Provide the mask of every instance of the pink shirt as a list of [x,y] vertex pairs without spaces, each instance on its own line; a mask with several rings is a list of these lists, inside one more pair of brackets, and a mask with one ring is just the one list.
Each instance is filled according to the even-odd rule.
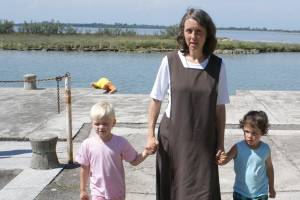
[[125,200],[125,176],[123,164],[123,160],[130,162],[136,159],[137,153],[136,151],[126,139],[120,136],[114,135],[109,142],[104,143],[98,136],[91,137],[84,140],[80,147],[79,151],[76,156],[76,161],[82,165],[90,166],[90,183],[91,195],[94,196],[104,197],[106,199],[121,200]]

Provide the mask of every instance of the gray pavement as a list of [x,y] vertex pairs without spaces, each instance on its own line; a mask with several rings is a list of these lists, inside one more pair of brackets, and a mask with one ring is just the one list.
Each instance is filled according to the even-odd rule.
[[[57,115],[57,98],[55,89],[24,90],[21,88],[0,88],[0,110],[1,114],[0,121],[0,200],[6,200],[23,199],[27,200],[38,199],[78,199],[79,181],[78,167],[69,168],[65,165],[68,161],[66,136],[66,121],[65,104],[61,102],[61,113]],[[275,172],[275,187],[277,191],[277,200],[300,200],[300,194],[300,100],[300,92],[292,91],[237,91],[235,95],[230,97],[231,102],[227,107],[227,123],[225,143],[227,149],[235,142],[242,139],[242,132],[236,128],[240,118],[250,109],[258,109],[266,111],[269,116],[272,125],[268,136],[262,138],[271,146],[272,156]],[[108,100],[116,107],[117,125],[113,130],[114,133],[125,136],[138,150],[142,150],[146,142],[145,137],[147,130],[147,108],[149,101],[148,95],[125,94],[103,95],[100,90],[74,88],[72,92],[72,111],[74,146],[74,157],[81,142],[89,133],[89,108],[99,100]],[[151,156],[139,166],[135,167],[126,164],[127,200],[136,200],[140,199],[155,200],[155,156]],[[55,169],[47,170],[35,170],[30,168],[31,153],[31,147],[28,139],[31,134],[45,134],[47,133],[56,134],[59,138],[56,150],[61,166]],[[220,177],[222,197],[223,200],[231,199],[234,176],[232,162],[227,165],[220,167]],[[63,90],[60,97],[63,101]],[[164,103],[162,110],[166,107]]]

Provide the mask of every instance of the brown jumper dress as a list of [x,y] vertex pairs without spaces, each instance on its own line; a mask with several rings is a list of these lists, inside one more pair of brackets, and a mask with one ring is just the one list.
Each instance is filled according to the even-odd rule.
[[157,200],[221,200],[219,183],[218,168],[215,162],[215,157],[217,145],[216,114],[217,88],[222,59],[212,54],[207,66],[204,70],[198,69],[184,68],[177,52],[174,52],[167,55],[169,64],[171,92],[171,108],[170,119],[164,115],[160,124],[158,138],[159,142],[159,146],[157,154],[157,192],[156,190]]

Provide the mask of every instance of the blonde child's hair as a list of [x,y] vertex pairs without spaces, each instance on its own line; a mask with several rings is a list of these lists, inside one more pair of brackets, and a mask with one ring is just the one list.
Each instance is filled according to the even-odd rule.
[[109,103],[105,101],[101,101],[92,106],[91,110],[90,111],[90,116],[92,120],[99,120],[103,118],[108,118],[112,120],[116,119],[115,118],[115,112],[113,107],[112,104]]

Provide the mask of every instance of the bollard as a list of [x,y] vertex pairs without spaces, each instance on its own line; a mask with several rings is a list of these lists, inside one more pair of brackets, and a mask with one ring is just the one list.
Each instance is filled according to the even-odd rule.
[[32,149],[32,154],[31,165],[30,167],[34,169],[50,169],[58,167],[59,164],[56,152],[56,146],[58,138],[56,135],[50,134],[46,134],[48,135],[36,135],[29,138]]
[[24,77],[24,89],[27,90],[32,90],[37,89],[36,82],[36,75],[34,74],[25,74]]

